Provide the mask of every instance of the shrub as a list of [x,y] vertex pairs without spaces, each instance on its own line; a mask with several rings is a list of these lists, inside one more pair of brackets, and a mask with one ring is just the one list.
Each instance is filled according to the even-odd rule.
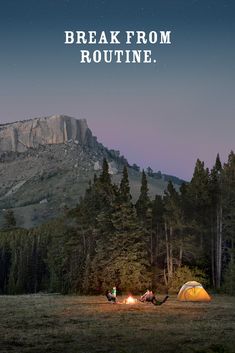
[[187,266],[183,266],[178,268],[177,269],[174,273],[169,289],[169,291],[173,293],[177,293],[179,291],[183,284],[189,281],[194,281],[192,280],[199,282],[203,285],[205,285],[208,283],[207,278],[204,272],[196,267],[192,268],[190,268]]

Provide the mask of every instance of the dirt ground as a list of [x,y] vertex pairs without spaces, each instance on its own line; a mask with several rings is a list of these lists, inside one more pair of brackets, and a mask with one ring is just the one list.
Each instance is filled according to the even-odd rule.
[[103,296],[70,296],[37,294],[39,295],[5,296],[0,296],[0,352],[39,353],[49,352],[54,353],[148,353],[176,352],[181,353],[207,352],[230,353],[235,353],[235,298],[221,295],[214,296],[211,303],[188,303],[178,302],[175,296],[170,297],[168,301],[161,306],[155,306],[151,304],[139,303],[131,305],[121,304],[109,304]]

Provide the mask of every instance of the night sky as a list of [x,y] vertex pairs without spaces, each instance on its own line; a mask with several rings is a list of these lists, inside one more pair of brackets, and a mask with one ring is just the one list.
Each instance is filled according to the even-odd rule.
[[[191,178],[196,158],[203,160],[210,168],[213,164],[218,151],[222,161],[226,161],[228,153],[235,147],[234,135],[235,131],[235,97],[234,93],[235,71],[235,6],[233,0],[148,0],[142,1],[82,0],[30,0],[26,1],[14,0],[0,0],[0,123],[56,114],[64,114],[80,118],[86,118],[92,131],[105,146],[119,150],[130,162],[187,179]],[[150,31],[171,30],[172,45],[157,45],[153,51],[157,60],[157,64],[80,64],[79,46],[64,46],[64,30],[120,30],[139,30]],[[145,46],[132,49],[153,49]],[[85,49],[104,49],[94,46]],[[105,49],[115,49],[107,45]],[[120,49],[126,49],[124,44]]]

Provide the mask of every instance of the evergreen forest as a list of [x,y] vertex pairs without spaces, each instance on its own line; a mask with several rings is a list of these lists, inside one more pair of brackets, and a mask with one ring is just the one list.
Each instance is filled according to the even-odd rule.
[[212,290],[231,294],[235,294],[235,254],[234,250],[235,236],[235,154],[231,152],[226,163],[222,165],[218,154],[214,166],[211,170],[205,167],[204,162],[197,160],[191,181],[180,186],[180,190],[176,191],[170,180],[163,196],[156,195],[154,200],[149,199],[147,177],[145,171],[142,172],[141,190],[137,202],[132,201],[128,177],[128,167],[124,167],[120,185],[116,185],[112,182],[107,161],[103,160],[103,168],[99,176],[95,175],[84,196],[75,209],[65,209],[63,216],[33,229],[16,228],[13,210],[5,211],[5,226],[0,232],[0,294],[14,294],[44,292],[50,292],[88,294],[99,294],[116,285],[119,293],[124,292],[138,293],[150,288],[160,292],[177,292],[184,282],[191,280],[197,280]]

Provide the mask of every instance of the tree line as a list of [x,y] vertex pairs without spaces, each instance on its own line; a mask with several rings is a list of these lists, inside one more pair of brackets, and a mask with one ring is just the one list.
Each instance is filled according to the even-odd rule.
[[177,192],[170,180],[163,196],[156,195],[154,200],[149,199],[147,177],[143,170],[139,197],[136,203],[133,202],[130,190],[127,166],[124,166],[120,185],[116,185],[112,182],[107,161],[103,161],[102,171],[99,176],[95,176],[76,208],[64,211],[64,216],[30,230],[17,228],[11,210],[6,215],[6,227],[0,231],[0,294],[36,293],[40,291],[70,293],[101,293],[115,284],[120,291],[138,292],[150,287],[159,290],[176,291],[187,280],[198,280],[212,288],[232,294],[235,289],[234,241],[235,237],[235,156],[232,151],[223,167],[218,154],[213,168],[209,170],[202,161],[197,160],[192,179],[189,183],[183,183]]

